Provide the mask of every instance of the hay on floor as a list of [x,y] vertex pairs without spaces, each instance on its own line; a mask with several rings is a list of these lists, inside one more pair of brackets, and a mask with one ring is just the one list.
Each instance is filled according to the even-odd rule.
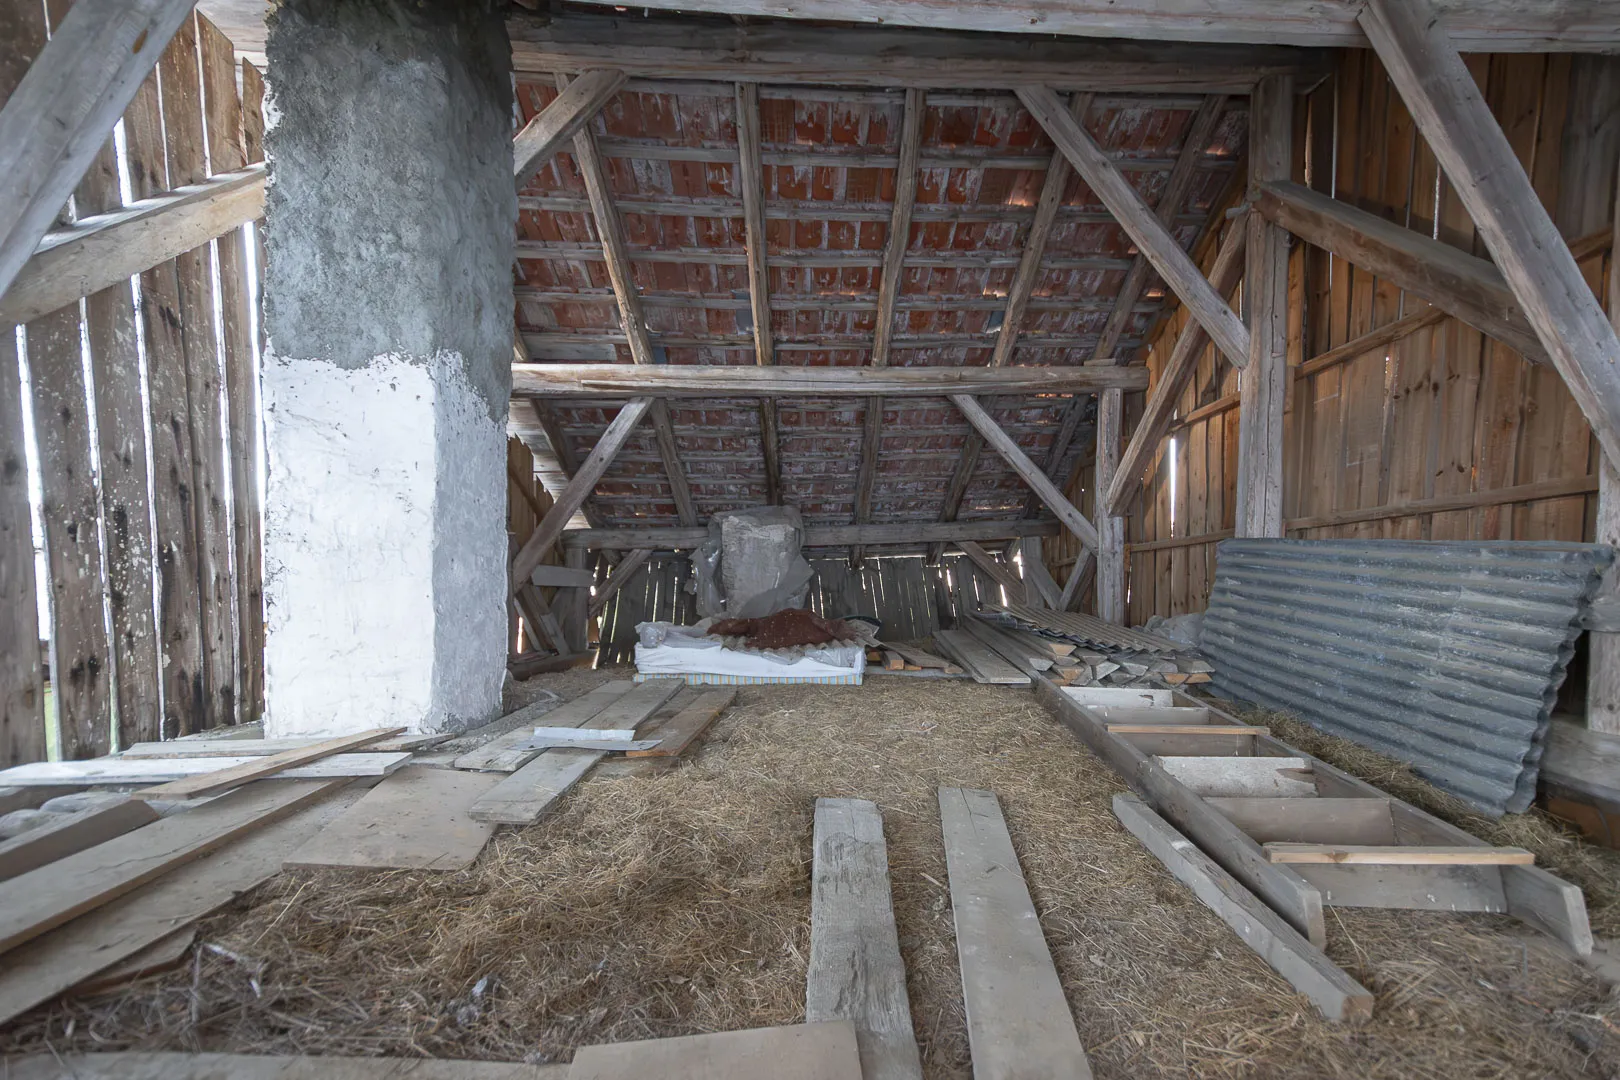
[[[1594,972],[1508,917],[1346,910],[1330,911],[1330,954],[1378,995],[1375,1019],[1359,1029],[1328,1024],[1116,824],[1109,799],[1125,785],[1054,722],[1025,691],[922,679],[874,678],[864,687],[746,687],[691,763],[656,776],[588,780],[538,826],[499,834],[476,865],[463,873],[286,873],[201,929],[196,962],[111,995],[43,1007],[0,1034],[0,1051],[154,1049],[566,1060],[579,1045],[802,1021],[809,921],[809,859],[814,798],[826,795],[872,798],[884,811],[895,907],[918,1038],[930,1079],[971,1076],[935,789],[946,784],[997,792],[1097,1077],[1444,1077],[1613,1076],[1620,1068],[1615,1004]],[[571,672],[570,697],[585,688],[581,673]]]

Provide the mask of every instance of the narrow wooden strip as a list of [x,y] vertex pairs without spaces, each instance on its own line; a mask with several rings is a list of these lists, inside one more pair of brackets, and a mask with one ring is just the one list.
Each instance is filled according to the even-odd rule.
[[144,801],[129,799],[77,813],[56,815],[59,819],[24,833],[0,844],[0,881],[10,879],[158,820],[159,815]]
[[366,792],[356,803],[286,858],[286,867],[342,867],[375,869],[462,870],[473,863],[494,831],[494,826],[475,821],[468,814],[471,805],[499,782],[494,775],[449,769],[417,767],[402,769]]
[[1133,794],[1116,794],[1112,805],[1117,818],[1158,860],[1298,991],[1308,997],[1329,1020],[1356,1020],[1371,1016],[1374,996],[1339,968],[1322,952]]
[[220,792],[294,768],[312,763],[343,752],[357,749],[391,736],[402,734],[406,729],[402,727],[373,729],[352,735],[321,741],[308,746],[289,750],[235,766],[145,789],[135,794],[140,798],[177,800],[195,798]]
[[1106,730],[1114,734],[1142,734],[1146,733],[1172,735],[1198,734],[1219,735],[1270,735],[1270,728],[1244,725],[1123,723],[1107,723]]
[[1518,847],[1459,846],[1345,845],[1287,843],[1268,843],[1264,847],[1272,863],[1407,866],[1434,865],[1472,866],[1534,865],[1534,854]]
[[337,786],[334,781],[277,782],[254,785],[178,815],[171,816],[0,884],[0,952],[8,950],[113,900],[183,864],[212,851],[236,837],[285,816]]
[[864,800],[820,798],[816,802],[813,845],[811,938],[806,987],[806,1022],[846,1019],[854,1024],[864,1080],[921,1080],[922,1072],[906,989],[906,978],[894,921],[882,817],[875,804]]
[[975,1080],[1017,1080],[1036,1076],[1046,1080],[1089,1080],[1092,1074],[995,795],[987,791],[941,787],[939,797],[953,914]]
[[649,738],[656,737],[660,740],[657,746],[647,750],[631,750],[624,755],[629,758],[650,757],[674,757],[682,754],[735,699],[736,690],[724,690],[704,693],[673,717],[646,733]]
[[1294,372],[1294,378],[1303,379],[1377,349],[1384,348],[1422,329],[1439,324],[1452,316],[1441,308],[1431,308],[1407,316],[1355,338],[1337,347],[1326,351],[1299,365]]
[[92,1054],[38,1054],[9,1062],[9,1080],[252,1080],[567,1080],[569,1065],[540,1065],[413,1057],[261,1056],[223,1053],[119,1052]]
[[854,1027],[846,1020],[592,1046],[577,1051],[567,1080],[733,1080],[863,1080]]
[[[101,758],[78,761],[37,762],[0,772],[0,783],[22,787],[105,786],[164,784],[211,774],[223,769],[253,764],[266,759],[260,756],[201,758]],[[304,765],[282,771],[275,779],[329,779],[387,775],[410,758],[409,752],[393,753],[354,753],[335,755]]]
[[503,718],[500,723],[513,723],[512,730],[455,759],[453,766],[458,769],[511,772],[530,760],[539,751],[526,751],[521,748],[531,737],[535,721],[544,715],[551,726],[579,726],[633,688],[634,684],[626,680],[616,680],[605,684],[572,701],[560,704],[550,701],[538,702]]

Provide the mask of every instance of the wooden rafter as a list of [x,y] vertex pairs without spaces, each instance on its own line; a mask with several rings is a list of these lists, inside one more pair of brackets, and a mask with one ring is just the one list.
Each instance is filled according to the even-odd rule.
[[510,589],[513,596],[528,580],[528,576],[541,561],[546,552],[565,530],[568,520],[584,503],[653,402],[651,397],[637,397],[623,405],[586,460],[574,474],[551,508],[512,560]]
[[[1201,160],[1225,109],[1225,95],[1208,95],[1191,121],[1185,143],[1159,200],[1155,213],[1160,223],[1167,229],[1171,227],[1186,197]],[[1111,358],[1129,322],[1139,298],[1149,279],[1151,267],[1145,256],[1138,251],[1125,278],[1093,355],[1096,360]]]
[[[765,193],[762,160],[758,85],[739,82],[735,87],[739,158],[738,183],[744,211],[746,252],[749,282],[749,303],[752,316],[755,357],[757,365],[768,366],[775,364],[764,209]],[[781,474],[779,454],[779,419],[774,401],[763,398],[759,401],[761,445],[766,477],[767,504],[778,505],[781,501]]]
[[1136,190],[1078,122],[1065,111],[1057,95],[1047,87],[1020,87],[1018,96],[1126,232],[1195,319],[1202,323],[1220,350],[1239,368],[1248,362],[1249,344],[1247,331],[1241,321],[1212,289],[1185,251],[1148,207]]
[[[623,229],[593,132],[586,126],[581,126],[573,136],[573,153],[590,199],[623,329],[635,364],[642,367],[654,364],[653,350],[630,265]],[[697,518],[683,464],[679,456],[667,407],[661,400],[652,405],[652,425],[674,501],[682,524],[696,524]],[[558,87],[565,92],[568,88],[568,80],[559,76]]]
[[[1173,349],[1108,487],[1100,489],[1099,504],[1110,514],[1121,515],[1138,487],[1143,472],[1171,424],[1181,395],[1197,368],[1197,362],[1209,340],[1207,334],[1197,321],[1189,319]],[[1210,280],[1215,292],[1224,297],[1232,292],[1244,276],[1247,239],[1247,222],[1240,219],[1231,224],[1217,254]]]
[[1283,180],[1263,184],[1257,192],[1256,207],[1265,217],[1310,244],[1323,249],[1436,306],[1518,352],[1533,363],[1546,363],[1549,355],[1527,319],[1502,271],[1494,264],[1431,237],[1291,181]]
[[[807,525],[804,536],[804,547],[845,547],[855,545],[913,545],[936,542],[955,543],[962,540],[981,542],[1032,536],[1056,535],[1060,527],[1055,521],[992,520],[952,523],[925,522],[827,526]],[[707,539],[707,531],[701,528],[655,527],[628,527],[564,531],[564,547],[606,550],[631,550],[643,548],[678,550],[697,547]]]
[[555,397],[589,397],[654,395],[664,397],[762,396],[860,397],[874,395],[890,397],[924,397],[959,393],[989,395],[1093,393],[1105,389],[1142,390],[1148,386],[1148,374],[1144,368],[1107,365],[1062,366],[1026,365],[1005,368],[924,366],[880,368],[844,367],[709,365],[531,364],[514,366],[512,394],[519,396]]
[[[922,136],[924,98],[922,90],[908,89],[905,96],[898,162],[895,177],[895,192],[888,229],[880,279],[871,363],[873,368],[886,368],[888,364],[907,248],[909,244]],[[874,395],[865,401],[861,455],[854,502],[854,522],[862,525],[869,521],[881,442],[883,398]],[[851,548],[850,565],[857,567],[864,561],[862,547]]]
[[[1003,319],[990,367],[1004,367],[1010,364],[1018,339],[1024,314],[1028,309],[1044,256],[1044,250],[1057,217],[1071,174],[1065,158],[1060,152],[1053,154],[1044,179],[1036,210],[1003,310]],[[983,449],[983,438],[973,429],[968,435],[942,504],[941,521],[955,521]],[[1070,111],[1078,122],[1083,122],[1095,95],[1080,92],[1070,101]],[[928,552],[928,563],[937,562],[943,546],[937,545]],[[1065,415],[1077,415],[1078,402],[1072,402]]]
[[114,127],[180,26],[190,17],[194,0],[81,0],[69,10],[0,111],[0,297],[4,296],[113,132]]
[[963,394],[952,394],[951,400],[990,446],[1034,489],[1063,524],[1088,548],[1095,551],[1098,545],[1098,535],[1091,523],[1074,507],[1045,474],[1001,428],[989,414],[973,397]]
[[564,88],[553,101],[518,132],[514,139],[514,176],[519,188],[588,124],[608,101],[622,88],[627,79],[625,71],[601,69],[585,73]]

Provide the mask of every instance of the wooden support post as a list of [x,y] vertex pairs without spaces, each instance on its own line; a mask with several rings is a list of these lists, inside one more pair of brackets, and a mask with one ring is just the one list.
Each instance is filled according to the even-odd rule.
[[[1589,636],[1589,670],[1587,688],[1587,726],[1594,731],[1620,735],[1620,633],[1591,632]],[[1600,451],[1598,467],[1599,480],[1594,542],[1620,546],[1620,472],[1616,469],[1620,460]],[[1611,270],[1607,283],[1609,316],[1613,325],[1620,330],[1620,274]],[[1599,598],[1607,598],[1620,594],[1620,567],[1611,566],[1600,588]],[[1620,243],[1620,179],[1615,185],[1616,216],[1612,219],[1616,243]]]
[[1567,247],[1428,0],[1369,0],[1357,18],[1415,121],[1475,223],[1534,330],[1610,460],[1620,460],[1620,337],[1608,322]]
[[[906,93],[893,199],[880,278],[871,364],[875,369],[888,367],[906,252],[909,244],[921,146],[924,99],[922,90],[908,89]],[[869,521],[881,442],[883,398],[876,396],[866,399],[860,467],[854,503],[853,524],[864,524]],[[863,548],[857,546],[850,548],[850,567],[859,567],[863,560]]]
[[1060,520],[1088,548],[1095,552],[1098,545],[1098,534],[1091,524],[1068,500],[1012,439],[1000,427],[975,399],[968,395],[954,394],[951,399],[989,445],[994,448],[1042,499]]
[[510,592],[515,595],[552,544],[562,533],[568,521],[594,488],[652,403],[652,398],[640,397],[627,402],[620,410],[586,460],[554,502],[553,506],[514,558],[511,575]]
[[194,0],[81,0],[70,9],[0,110],[0,297],[5,294],[98,154],[176,30],[190,17]]
[[[565,639],[571,644],[574,654],[589,650],[589,594],[587,590],[577,588],[566,591],[567,607],[559,619]],[[584,549],[569,548],[564,551],[565,566],[572,569],[587,570],[595,558]]]
[[[1236,535],[1240,537],[1283,537],[1284,418],[1287,386],[1288,233],[1259,215],[1249,215],[1246,302],[1249,314],[1251,351],[1249,362],[1240,375],[1241,407],[1239,417]],[[1287,179],[1291,168],[1292,86],[1289,76],[1262,78],[1251,98],[1251,142],[1249,160],[1251,195],[1265,182]]]
[[1136,191],[1078,122],[1064,110],[1056,94],[1046,87],[1028,86],[1016,90],[1020,99],[1102,201],[1193,316],[1203,325],[1218,347],[1237,368],[1247,364],[1249,353],[1248,333],[1241,322],[1210,285],[1172,235],[1163,226]]
[[[1209,340],[1201,325],[1190,319],[1176,342],[1169,359],[1159,376],[1110,484],[1105,488],[1099,485],[1100,504],[1114,515],[1123,514],[1131,497],[1139,487],[1141,476],[1170,427],[1183,392],[1196,371],[1197,362]],[[1247,222],[1240,218],[1231,223],[1218,251],[1210,279],[1212,285],[1221,296],[1226,297],[1244,277],[1248,235]]]
[[584,73],[563,89],[553,101],[518,132],[513,140],[515,184],[520,188],[584,127],[621,88],[627,79],[625,71],[601,69]]
[[1124,518],[1107,512],[1102,495],[1111,485],[1119,463],[1120,437],[1123,420],[1123,391],[1108,390],[1099,397],[1096,457],[1096,526],[1099,536],[1097,555],[1097,615],[1105,621],[1120,625],[1125,624]]
[[[743,204],[751,312],[757,366],[774,366],[774,343],[772,327],[764,204],[764,186],[761,147],[758,85],[751,83],[737,83],[736,90],[739,164],[738,181]],[[781,473],[779,451],[779,427],[776,403],[767,397],[758,400],[762,454],[765,470],[766,501],[770,505],[781,505]]]

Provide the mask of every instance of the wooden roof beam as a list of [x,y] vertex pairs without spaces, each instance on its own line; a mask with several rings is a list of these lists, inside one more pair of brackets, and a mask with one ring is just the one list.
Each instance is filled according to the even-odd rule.
[[1019,98],[1102,201],[1194,318],[1201,322],[1222,353],[1239,369],[1248,363],[1249,335],[1241,320],[1213,290],[1186,252],[1147,206],[1138,193],[1079,123],[1063,109],[1061,101],[1048,87],[1020,87]]
[[[1368,0],[1358,18],[1417,125],[1464,204],[1545,351],[1589,423],[1608,461],[1620,461],[1620,339],[1598,302],[1429,0]],[[1610,19],[1620,19],[1620,5],[1609,4]]]
[[[805,527],[804,539],[805,547],[845,547],[855,545],[913,545],[932,542],[956,543],[963,539],[978,542],[1056,535],[1061,525],[1056,521],[995,520],[952,523],[916,522]],[[561,537],[564,547],[603,550],[682,550],[696,548],[706,541],[708,534],[705,528],[657,527],[566,530]]]
[[549,397],[600,397],[652,395],[666,397],[795,397],[936,397],[962,393],[977,395],[1078,394],[1110,389],[1145,390],[1149,375],[1144,368],[1109,365],[981,367],[932,367],[866,368],[717,365],[542,364],[513,365],[514,396]]
[[[1140,482],[1142,474],[1169,429],[1182,394],[1197,369],[1197,362],[1210,339],[1197,320],[1189,320],[1177,341],[1113,474],[1112,481],[1101,494],[1100,503],[1110,515],[1123,515]],[[1213,266],[1210,280],[1213,288],[1221,296],[1229,295],[1243,279],[1246,267],[1247,221],[1240,218],[1229,225]]]
[[[887,234],[879,285],[871,361],[874,369],[888,366],[903,269],[910,236],[921,147],[924,100],[922,90],[906,89],[893,204]],[[854,503],[854,523],[861,524],[869,521],[881,440],[883,401],[879,395],[865,400],[862,444]],[[865,553],[858,544],[851,549],[850,566],[860,567]]]
[[[1287,73],[1272,46],[1366,48],[1367,36],[1357,24],[1358,3],[1315,0],[1208,0],[1195,4],[1162,0],[1068,0],[1060,6],[1036,0],[992,0],[986,3],[942,5],[910,0],[796,0],[791,9],[794,19],[883,24],[879,29],[788,28],[773,22],[740,29],[688,21],[690,40],[679,47],[667,39],[667,20],[554,15],[550,28],[531,17],[509,20],[517,70],[573,70],[601,64],[614,40],[602,23],[621,28],[634,74],[880,86],[911,85],[985,88],[1044,82],[1070,89],[1103,89],[1158,80],[1168,88],[1187,90],[1202,73],[1207,87],[1217,78]],[[1610,0],[1544,0],[1531,9],[1520,0],[1440,0],[1434,5],[1459,50],[1488,52],[1608,52],[1620,45],[1620,12]],[[643,7],[772,19],[786,10],[777,0],[657,0]],[[1056,35],[1077,40],[1033,41],[1001,35]],[[990,32],[975,39],[953,31]]]
[[[619,312],[620,319],[635,365],[654,365],[653,349],[632,273],[622,226],[593,133],[587,126],[580,125],[573,137],[573,153],[587,190]],[[672,496],[683,524],[696,524],[698,520],[685,470],[680,458],[666,404],[659,399],[650,405],[652,426],[664,464]],[[558,77],[559,88],[565,93],[569,87],[566,77]]]
[[[1279,181],[1261,185],[1256,207],[1268,219],[1303,240],[1325,250],[1442,309],[1516,351],[1534,363],[1547,363],[1548,353],[1528,321],[1502,271],[1497,266],[1443,242],[1291,181]],[[1567,255],[1567,248],[1560,239],[1558,246]]]
[[952,394],[951,400],[980,434],[1043,500],[1065,526],[1090,550],[1096,551],[1099,541],[1096,529],[1068,500],[1012,439],[1000,427],[974,398],[965,394]]
[[576,136],[623,86],[629,76],[621,70],[602,69],[587,72],[562,89],[555,99],[518,132],[514,139],[514,182],[520,188],[568,142]]

